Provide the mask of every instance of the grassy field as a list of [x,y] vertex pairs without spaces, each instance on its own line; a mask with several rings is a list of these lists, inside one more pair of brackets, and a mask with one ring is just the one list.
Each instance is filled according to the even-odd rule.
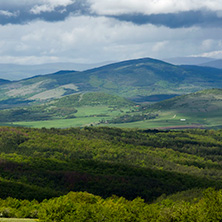
[[110,124],[108,125],[113,127],[128,128],[137,128],[141,129],[150,128],[168,128],[166,127],[179,128],[187,127],[189,128],[198,127],[203,128],[201,127],[212,128],[218,128],[222,126],[222,120],[221,115],[211,114],[203,115],[197,116],[199,115],[194,115],[192,116],[184,114],[179,114],[175,112],[161,112],[163,113],[159,113],[159,117],[155,119],[148,120],[129,123],[117,124]]
[[50,128],[60,128],[79,127],[83,127],[87,125],[94,124],[100,121],[101,119],[101,117],[83,117],[83,118],[65,119],[54,120],[42,121],[21,122],[16,122],[12,123],[12,126],[23,126],[28,127],[43,128],[41,127]]
[[114,117],[122,114],[125,113],[130,110],[129,108],[117,109],[111,108],[107,106],[85,106],[83,107],[78,107],[78,112],[74,115],[78,118],[66,119],[60,119],[52,120],[40,121],[14,122],[10,124],[9,123],[6,125],[19,126],[40,128],[44,127],[49,128],[55,127],[53,128],[60,128],[79,127],[83,127],[89,125],[95,125],[99,123],[102,120],[112,119]]
[[124,108],[120,109],[116,108],[112,108],[108,106],[84,106],[82,107],[78,107],[78,112],[74,115],[78,118],[66,119],[60,119],[40,121],[14,122],[10,123],[6,123],[6,125],[31,127],[40,128],[44,127],[49,128],[61,128],[78,127],[82,127],[91,125],[95,125],[125,128],[138,128],[142,129],[149,128],[165,128],[170,127],[174,128],[187,127],[193,128],[194,127],[219,128],[221,128],[222,124],[221,111],[208,112],[204,113],[181,113],[177,111],[166,111],[158,112],[159,116],[155,119],[134,122],[115,124],[99,124],[102,120],[106,121],[125,114],[129,113],[134,114],[130,111],[132,111],[133,107],[129,108]]
[[[149,128],[178,127],[216,127],[222,125],[222,120],[220,116],[211,115],[207,117],[205,116],[192,116],[170,112],[163,112],[165,113],[160,113],[158,118],[149,120],[117,124],[99,124],[105,126],[125,128],[138,128],[142,129]],[[15,122],[11,125],[18,126],[22,126],[40,128],[44,127],[49,128],[53,128],[51,127],[58,128],[79,127],[83,127],[89,125],[97,125],[102,119],[107,120],[119,115],[122,114],[120,111],[112,111],[112,112],[105,107],[101,109],[95,106],[92,110],[85,108],[81,107],[81,112],[78,113],[79,117],[72,119],[68,119],[52,120],[44,121],[22,122]],[[124,114],[127,110],[122,111]],[[99,117],[97,115],[105,115]],[[186,121],[182,121],[183,118]]]

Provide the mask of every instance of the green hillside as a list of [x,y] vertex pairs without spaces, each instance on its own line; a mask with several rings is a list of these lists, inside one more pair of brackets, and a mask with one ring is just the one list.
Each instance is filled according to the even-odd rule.
[[72,106],[77,107],[86,106],[90,106],[107,105],[121,107],[132,105],[134,105],[134,103],[129,100],[123,98],[118,96],[112,95],[107,94],[102,92],[93,92],[89,93],[86,93],[78,94],[67,96],[57,100],[52,101],[50,104],[52,104],[55,106],[62,106],[60,107],[66,106],[64,107]]
[[86,128],[80,129],[76,128],[66,129],[43,129],[15,128],[1,127],[0,132],[0,158],[1,162],[0,169],[0,197],[5,198],[9,196],[17,198],[42,200],[46,198],[68,193],[70,191],[85,191],[105,197],[113,195],[123,196],[130,200],[139,196],[150,202],[163,194],[170,194],[191,189],[213,187],[222,188],[221,153],[221,131],[193,130],[186,131],[128,130],[124,130],[112,128]]
[[62,71],[52,74],[38,76],[18,81],[11,82],[2,86],[0,92],[0,99],[1,101],[0,108],[4,108],[12,99],[15,103],[9,105],[17,105],[16,100],[18,103],[43,102],[53,99],[76,93],[81,93],[99,91],[128,98],[135,98],[139,97],[141,99],[151,95],[164,95],[169,98],[172,95],[179,95],[196,91],[208,88],[220,88],[222,81],[222,70],[208,67],[184,66],[177,66],[158,60],[147,58],[139,59],[120,62],[81,72],[69,71]]
[[[121,109],[125,107],[127,110],[132,108],[136,105],[129,100],[123,98],[118,96],[106,94],[101,92],[94,92],[90,93],[80,93],[63,97],[43,104],[37,105],[33,105],[25,107],[20,107],[0,110],[0,123],[7,123],[25,121],[39,121],[52,120],[56,121],[60,119],[72,119],[80,117],[94,117],[99,116],[102,120],[104,117],[111,118],[120,113]],[[90,119],[88,123],[92,122]],[[85,123],[83,121],[82,125]]]
[[137,120],[130,122],[119,122],[115,124],[110,120],[110,126],[129,128],[163,128],[167,129],[172,128],[222,128],[222,116],[221,112],[222,108],[222,89],[210,89],[208,90],[200,91],[182,96],[178,96],[158,103],[145,105],[146,104],[141,105],[137,111],[138,112],[131,115],[143,114],[143,118],[145,115],[144,114],[148,113],[156,116],[153,118]]

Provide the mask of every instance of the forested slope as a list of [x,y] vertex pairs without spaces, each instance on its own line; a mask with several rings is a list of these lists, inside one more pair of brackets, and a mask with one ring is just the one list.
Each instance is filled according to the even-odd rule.
[[222,130],[204,130],[198,129],[194,130],[172,131],[146,130],[126,130],[104,127],[96,127],[61,129],[41,129],[0,127],[0,217],[38,218],[42,221],[111,221],[193,221],[201,222],[210,221],[221,221],[222,193],[222,175]]
[[64,194],[70,191],[86,191],[104,197],[114,195],[123,196],[130,200],[139,196],[150,202],[163,194],[172,194],[177,192],[194,188],[204,188],[211,187],[222,188],[222,144],[221,131],[194,130],[178,131],[152,131],[124,130],[112,128],[54,129],[44,129],[10,128],[4,127],[0,129],[1,169],[0,197],[5,198],[9,196],[18,198],[43,200],[43,199]]

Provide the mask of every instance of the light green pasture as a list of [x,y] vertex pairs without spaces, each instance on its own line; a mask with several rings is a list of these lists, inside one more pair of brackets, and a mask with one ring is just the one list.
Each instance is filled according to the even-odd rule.
[[66,119],[60,119],[41,121],[31,121],[25,122],[27,121],[19,122],[14,122],[10,125],[15,126],[21,126],[39,128],[45,127],[46,128],[60,128],[79,127],[83,127],[89,125],[95,125],[99,123],[100,121],[104,120],[111,119],[116,116],[120,115],[130,110],[127,108],[120,109],[116,108],[111,108],[107,106],[85,106],[83,107],[79,107],[77,110],[79,111],[74,115],[78,118]]
[[[128,128],[141,128],[139,129],[152,128],[170,127],[179,126],[196,126],[214,128],[220,128],[222,125],[222,116],[221,111],[214,112],[210,113],[192,113],[192,115],[188,113],[179,113],[175,111],[165,112],[159,112],[158,118],[149,120],[133,122],[129,123],[113,124],[97,124],[102,120],[108,120],[113,118],[117,116],[125,114],[130,111],[130,108],[118,109],[111,108],[107,106],[87,106],[78,108],[78,112],[76,114],[77,118],[71,119],[60,119],[43,121],[21,122],[15,122],[11,125],[22,126],[40,128],[44,127],[49,128],[58,128],[79,127],[83,127],[89,125],[95,125],[115,127]],[[181,121],[181,119],[185,119],[185,121]]]

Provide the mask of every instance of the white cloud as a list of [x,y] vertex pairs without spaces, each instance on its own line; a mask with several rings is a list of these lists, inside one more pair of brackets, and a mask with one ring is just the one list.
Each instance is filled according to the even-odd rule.
[[30,12],[34,14],[40,14],[42,12],[49,12],[54,11],[56,7],[61,6],[65,7],[71,4],[73,4],[74,1],[72,0],[43,0],[39,1],[39,4],[37,4],[31,8]]
[[222,0],[179,0],[181,1],[175,0],[88,0],[92,5],[91,7],[92,11],[102,15],[115,15],[127,13],[141,13],[148,14],[169,13],[173,13],[183,11],[196,10],[205,9],[217,11],[222,10]]
[[209,52],[196,55],[195,56],[209,57],[214,58],[221,59],[222,57],[222,50],[216,50],[218,51],[213,51]]
[[5,1],[1,1],[0,4],[1,8],[2,6],[7,7],[15,7],[22,6],[27,5],[25,6],[29,5],[27,6],[31,5],[38,4],[39,1],[42,1],[40,0],[18,0],[20,1],[16,0],[9,0]]
[[215,42],[213,39],[207,39],[202,41],[202,46],[203,50],[207,51],[211,49]]
[[164,50],[164,49],[166,46],[168,42],[169,41],[160,41],[162,42],[158,42],[153,46],[152,50],[155,52],[165,51]]
[[[42,57],[36,56],[0,56],[1,63],[12,64],[16,64],[27,65],[31,64],[34,65],[48,63],[52,63],[61,62],[59,57],[47,56],[40,56]],[[9,79],[11,78],[9,77],[8,77]]]
[[222,51],[222,44],[221,40],[222,32],[222,28],[206,28],[196,27],[172,29],[162,26],[158,27],[150,24],[144,25],[138,25],[128,22],[124,22],[106,17],[75,16],[75,17],[70,16],[66,20],[53,23],[42,21],[33,21],[25,24],[0,26],[0,63],[40,64],[38,63],[59,62],[94,63],[105,61],[116,61],[144,57],[162,58],[194,55],[208,53],[218,56],[222,56],[219,52]]
[[0,10],[0,15],[2,15],[8,17],[14,17],[18,16],[19,13],[17,12],[12,12],[5,10]]

